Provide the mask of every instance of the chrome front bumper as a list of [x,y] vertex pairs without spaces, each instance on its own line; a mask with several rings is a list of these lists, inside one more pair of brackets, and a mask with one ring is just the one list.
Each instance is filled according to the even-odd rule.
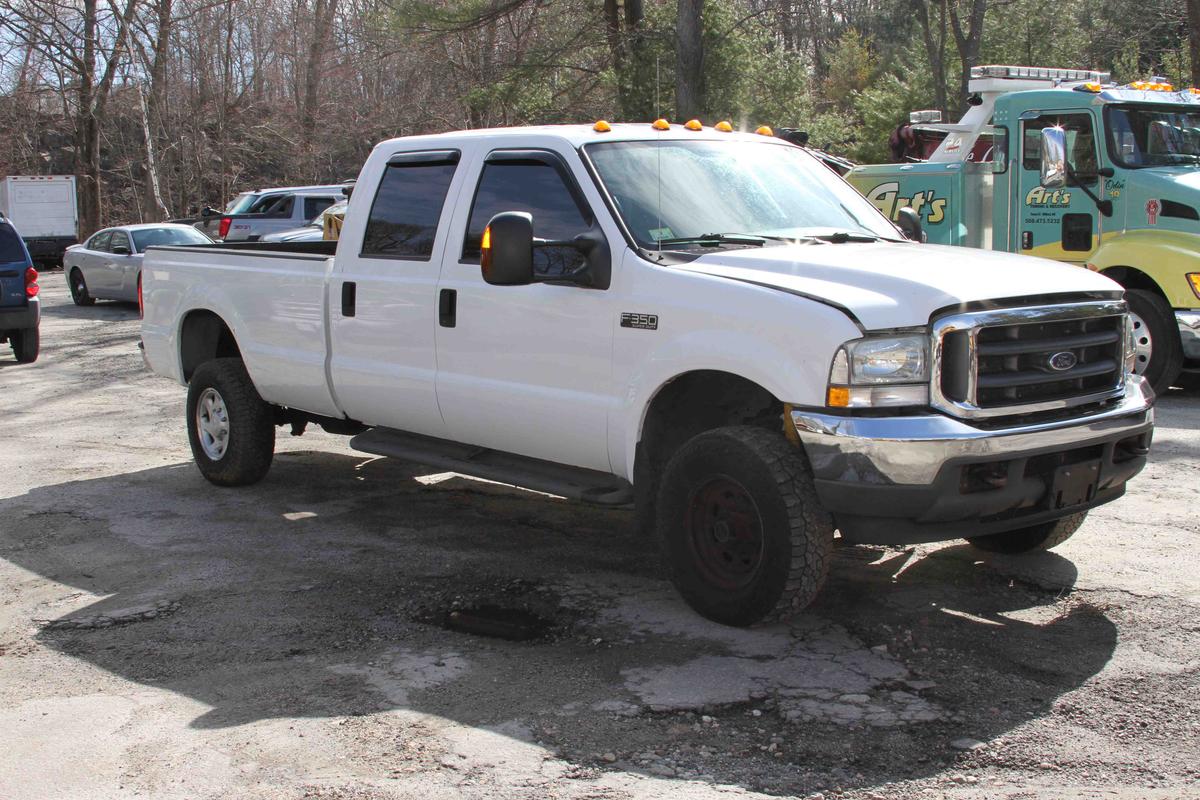
[[1175,314],[1185,358],[1200,360],[1200,310],[1176,310]]
[[[1126,481],[1143,468],[1153,428],[1152,392],[1140,378],[1131,378],[1120,401],[1101,412],[1083,417],[992,430],[935,413],[901,417],[846,417],[799,409],[791,410],[792,422],[811,464],[818,495],[848,541],[893,544],[932,541],[1000,532],[1051,520],[1108,502],[1123,494]],[[1087,462],[1097,476],[1086,502],[1068,506],[1055,502],[1053,488],[1059,468]],[[973,485],[973,477],[981,467],[987,474],[1002,476],[995,487]]]
[[1093,416],[994,430],[980,428],[963,421],[937,414],[906,417],[846,417],[793,409],[792,420],[817,478],[889,485],[896,484],[922,485],[931,483],[946,461],[964,458],[985,459],[1050,448],[1072,448],[1123,433],[1134,434],[1153,425],[1152,391],[1139,377],[1129,379],[1123,399],[1115,406]]

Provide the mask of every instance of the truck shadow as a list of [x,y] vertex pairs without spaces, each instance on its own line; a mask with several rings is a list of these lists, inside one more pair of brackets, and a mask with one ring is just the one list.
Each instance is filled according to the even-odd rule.
[[[466,726],[472,735],[544,742],[589,775],[619,770],[665,775],[653,751],[665,752],[672,772],[779,794],[863,787],[938,773],[957,757],[946,743],[962,735],[987,741],[1046,714],[1057,698],[1095,676],[1113,656],[1117,628],[1102,610],[1071,598],[1075,567],[1060,556],[1042,553],[1013,577],[1002,559],[986,559],[963,545],[928,553],[872,548],[841,548],[826,593],[794,624],[741,632],[708,624],[683,607],[659,568],[654,546],[634,536],[631,515],[429,473],[414,465],[331,453],[283,452],[265,482],[246,490],[216,490],[187,463],[46,487],[0,502],[0,558],[56,583],[42,584],[29,611],[40,644],[133,682],[183,695],[210,707],[191,727],[223,728],[270,718],[368,716],[382,711],[430,714]],[[444,624],[453,608],[514,605],[541,616],[548,626],[530,642],[478,637]],[[730,678],[715,690],[675,691],[704,684],[703,674]],[[464,759],[479,754],[467,737],[452,745]],[[782,740],[781,757],[765,748],[772,735]],[[900,721],[907,707],[923,710],[916,721]],[[702,726],[700,712],[720,720],[719,728]]]

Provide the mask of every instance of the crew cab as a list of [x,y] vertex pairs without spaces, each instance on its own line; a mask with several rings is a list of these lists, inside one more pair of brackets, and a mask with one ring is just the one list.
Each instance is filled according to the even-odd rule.
[[309,422],[351,438],[356,449],[600,504],[633,505],[639,530],[658,536],[677,589],[699,614],[733,626],[781,618],[809,604],[824,581],[836,529],[846,542],[895,544],[965,538],[984,550],[1020,553],[1053,547],[1074,533],[1090,508],[1117,499],[1145,462],[1152,433],[1152,392],[1132,371],[1133,340],[1121,288],[1103,276],[1049,261],[916,243],[807,151],[770,136],[660,120],[651,125],[552,126],[462,132],[392,139],[377,145],[362,169],[338,242],[151,247],[144,262],[144,354],[151,369],[189,387],[185,423],[198,470],[216,486],[250,485],[268,474],[277,425],[301,433]]

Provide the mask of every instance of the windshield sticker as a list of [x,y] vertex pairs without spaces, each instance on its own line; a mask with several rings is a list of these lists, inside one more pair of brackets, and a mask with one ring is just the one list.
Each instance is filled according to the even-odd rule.
[[649,229],[649,235],[654,242],[675,238],[673,231],[668,227]]
[[1147,200],[1145,207],[1148,225],[1157,225],[1157,218],[1160,212],[1160,203],[1158,199],[1151,199]]
[[866,193],[867,200],[882,213],[893,221],[897,220],[900,209],[909,207],[926,218],[928,224],[939,224],[946,216],[948,200],[944,198],[937,198],[934,189],[918,191],[911,197],[899,197],[899,183],[894,181],[878,185]]

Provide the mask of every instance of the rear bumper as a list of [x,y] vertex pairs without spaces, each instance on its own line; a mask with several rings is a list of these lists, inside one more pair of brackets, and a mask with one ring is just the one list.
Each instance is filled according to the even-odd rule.
[[1180,335],[1184,357],[1188,359],[1200,360],[1200,310],[1176,310],[1175,315]]
[[[1125,492],[1125,483],[1144,467],[1153,428],[1152,394],[1140,379],[1132,379],[1119,403],[1082,421],[1074,419],[995,430],[981,428],[936,413],[909,417],[842,417],[800,410],[792,411],[792,420],[813,468],[818,495],[847,540],[862,543],[896,544],[935,541],[1006,531],[1058,518],[1114,500]],[[1100,465],[1093,493],[1084,501],[1060,506],[1050,490],[1056,473],[1063,466],[1083,463]]]
[[36,328],[40,323],[40,301],[36,298],[31,298],[26,305],[21,307],[0,307],[0,331]]

